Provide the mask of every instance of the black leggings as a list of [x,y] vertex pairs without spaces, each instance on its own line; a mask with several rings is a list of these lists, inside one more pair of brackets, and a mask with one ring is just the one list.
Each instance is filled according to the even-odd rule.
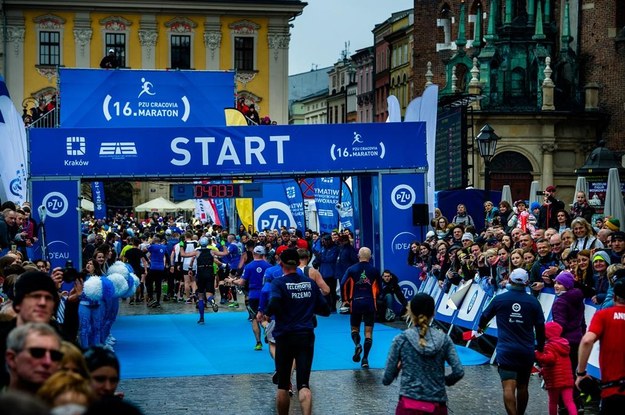
[[329,277],[327,278],[323,278],[327,285],[329,286],[330,290],[329,294],[325,297],[330,307],[331,311],[336,311],[336,307],[338,298],[336,291],[337,285],[337,279],[333,277]]
[[156,295],[156,301],[159,302],[161,298],[162,282],[165,276],[165,270],[154,270],[150,269],[148,273],[146,278],[147,292],[149,298],[154,299],[153,293],[157,294]]
[[296,364],[296,382],[297,390],[304,388],[310,389],[309,382],[310,374],[313,360],[315,335],[313,331],[303,331],[305,332],[285,333],[276,338],[275,363],[278,376],[278,389],[288,390],[290,385],[290,378],[292,365],[294,359]]

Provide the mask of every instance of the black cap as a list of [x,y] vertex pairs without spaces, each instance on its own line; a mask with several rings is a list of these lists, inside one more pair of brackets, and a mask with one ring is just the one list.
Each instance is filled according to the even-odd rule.
[[280,259],[282,264],[290,266],[295,266],[295,267],[299,265],[299,256],[296,249],[285,249],[280,255]]
[[619,270],[615,271],[611,278],[612,282],[615,283],[619,280],[622,279],[625,281],[625,269],[617,269]]
[[611,238],[612,240],[619,239],[625,241],[625,232],[621,231],[616,231],[611,234]]
[[14,301],[14,305],[20,305],[26,295],[36,291],[46,291],[50,293],[56,301],[58,299],[58,295],[56,285],[49,275],[40,271],[30,271],[19,276],[15,284],[14,291],[15,296]]

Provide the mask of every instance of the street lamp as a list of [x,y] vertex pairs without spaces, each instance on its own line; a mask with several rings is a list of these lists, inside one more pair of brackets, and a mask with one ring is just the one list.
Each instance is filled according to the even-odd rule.
[[[497,142],[500,138],[494,131],[494,130],[489,124],[485,124],[480,131],[475,140],[481,157],[484,159],[485,168],[484,172],[485,176],[484,187],[485,192],[490,191],[490,162],[496,151]],[[488,195],[486,192],[486,196],[488,199]]]

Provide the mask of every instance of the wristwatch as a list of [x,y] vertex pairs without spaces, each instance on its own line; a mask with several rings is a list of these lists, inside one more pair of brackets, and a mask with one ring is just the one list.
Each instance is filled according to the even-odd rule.
[[585,370],[581,372],[577,371],[576,370],[576,375],[580,377],[586,376],[587,375],[587,371]]

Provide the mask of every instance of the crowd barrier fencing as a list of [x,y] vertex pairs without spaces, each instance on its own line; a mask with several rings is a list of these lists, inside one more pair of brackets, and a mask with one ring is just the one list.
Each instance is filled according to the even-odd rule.
[[[507,290],[501,288],[493,295],[489,295],[474,279],[458,285],[452,285],[446,294],[435,276],[430,275],[422,283],[419,288],[419,292],[427,294],[435,299],[435,321],[449,324],[448,334],[456,327],[467,330],[477,330],[482,313],[493,298]],[[553,288],[544,288],[538,296],[538,300],[542,307],[546,323],[552,320],[551,310],[556,297]],[[594,345],[589,358],[587,370],[590,375],[596,378],[600,378],[599,357],[599,340]],[[597,306],[588,299],[585,302],[585,321],[587,327],[597,309]],[[484,331],[487,335],[497,338],[498,334],[496,321],[494,317]],[[450,299],[462,286],[467,291],[458,307]],[[491,357],[491,364],[494,359],[494,353]],[[466,284],[471,284],[467,289]]]

